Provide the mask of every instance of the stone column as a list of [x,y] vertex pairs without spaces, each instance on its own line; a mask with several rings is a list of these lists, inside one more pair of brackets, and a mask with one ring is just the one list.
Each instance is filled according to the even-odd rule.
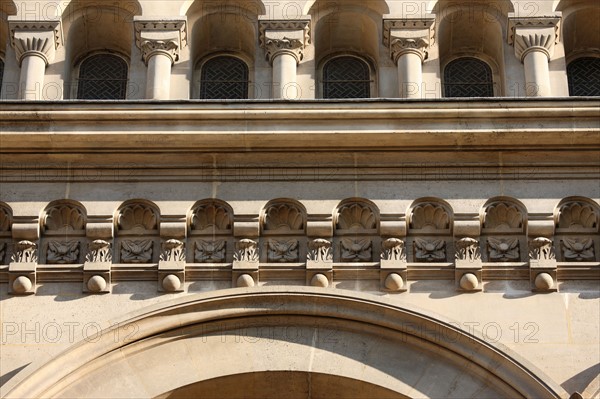
[[424,18],[422,19],[397,19],[384,21],[384,43],[389,49],[391,57],[398,68],[399,92],[401,98],[422,98],[422,87],[423,83],[422,74],[422,64],[427,58],[427,51],[433,39],[433,30],[434,18]]
[[271,96],[275,99],[279,99],[294,100],[302,97],[301,89],[298,85],[297,80],[297,67],[303,58],[303,51],[309,40],[308,32],[309,26],[309,20],[294,20],[292,21],[261,21],[260,27],[261,41],[261,45],[265,51],[267,59],[273,68],[272,81],[273,87]]
[[62,30],[60,20],[50,21],[36,22],[9,20],[9,29],[11,33],[11,44],[15,51],[17,62],[21,68],[19,87],[19,98],[25,100],[43,100],[43,91],[44,85],[45,69],[54,59],[56,50],[62,43]]
[[135,24],[136,40],[136,44],[141,51],[143,59],[147,67],[146,98],[156,100],[170,100],[170,93],[171,67],[179,58],[179,53],[182,46],[185,45],[185,31],[186,21],[180,19],[150,20],[136,19]]
[[549,63],[552,58],[554,51],[554,46],[558,39],[560,16],[552,16],[548,17],[520,18],[509,17],[509,30],[512,34],[509,38],[509,42],[514,45],[515,53],[516,57],[524,64],[525,80],[526,88],[525,86],[526,95],[530,97],[545,97],[552,96],[551,85],[549,71]]

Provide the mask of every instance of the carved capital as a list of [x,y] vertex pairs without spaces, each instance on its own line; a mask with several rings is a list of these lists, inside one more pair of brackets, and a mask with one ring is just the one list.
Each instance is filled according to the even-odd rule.
[[141,50],[143,59],[147,66],[150,58],[156,55],[161,54],[170,58],[172,63],[178,61],[181,47],[182,49],[187,43],[186,20],[178,18],[174,19],[147,20],[136,18],[134,24],[136,42],[136,46]]
[[543,52],[549,60],[553,57],[554,45],[559,41],[559,30],[561,18],[560,12],[555,15],[527,18],[518,18],[513,16],[509,16],[509,28],[508,43],[513,45],[515,49],[515,55],[523,62],[528,53],[535,51]]
[[284,54],[292,55],[298,63],[302,60],[305,47],[310,43],[310,20],[306,19],[300,20],[264,20],[259,23],[259,27],[260,43],[265,52],[267,60],[271,63],[275,57]]
[[384,19],[383,43],[389,50],[392,59],[396,64],[401,55],[410,53],[418,55],[422,61],[426,60],[428,55],[427,50],[434,40],[434,26],[435,19],[431,16],[426,16],[428,17],[415,19]]
[[9,28],[11,40],[11,45],[15,50],[17,61],[20,65],[25,57],[30,56],[37,56],[43,59],[46,65],[53,61],[56,50],[62,43],[62,26],[60,20],[40,21],[28,21],[12,20],[9,16]]

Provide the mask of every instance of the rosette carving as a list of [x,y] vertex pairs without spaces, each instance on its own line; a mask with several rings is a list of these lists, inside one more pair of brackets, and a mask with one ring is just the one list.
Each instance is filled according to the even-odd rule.
[[491,261],[519,261],[520,257],[519,246],[519,240],[516,238],[497,238],[489,237],[488,240],[489,253],[489,257]]
[[592,238],[584,238],[580,239],[576,238],[563,238],[563,253],[565,260],[570,261],[595,261],[594,244]]
[[341,261],[345,262],[349,262],[372,261],[372,255],[371,240],[366,238],[359,239],[349,238],[344,238],[340,240],[341,246]]
[[415,256],[417,261],[422,262],[441,262],[446,261],[446,256],[445,241],[442,239],[432,239],[434,240],[416,238],[414,241],[415,247]]
[[269,262],[294,262],[298,261],[299,257],[298,250],[298,240],[268,240],[268,258]]
[[226,241],[224,240],[206,241],[202,240],[198,240],[194,243],[196,244],[195,253],[195,261],[202,263],[221,263],[225,262],[226,256]]

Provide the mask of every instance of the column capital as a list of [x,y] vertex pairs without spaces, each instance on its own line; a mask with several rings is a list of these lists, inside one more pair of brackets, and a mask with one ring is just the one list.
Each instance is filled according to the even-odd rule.
[[43,59],[46,65],[53,61],[56,49],[63,44],[62,25],[60,20],[34,21],[17,20],[9,17],[9,29],[11,41],[11,45],[15,50],[17,61],[19,65],[26,56],[37,56]]
[[288,54],[293,56],[298,64],[303,58],[303,52],[305,48],[310,42],[310,19],[298,19],[296,20],[261,20],[259,23],[260,46],[264,49],[267,60],[271,63],[276,56],[283,54]]
[[383,43],[389,49],[392,60],[396,63],[400,57],[404,54],[410,53],[418,55],[422,61],[426,60],[428,55],[427,50],[434,41],[435,18],[429,15],[423,18],[405,19],[406,18],[394,19],[384,19],[383,28]]
[[561,13],[557,13],[549,16],[529,17],[515,17],[514,14],[509,14],[509,28],[508,43],[514,46],[516,56],[522,63],[528,53],[532,51],[539,51],[545,54],[549,60],[552,58],[555,44],[559,41],[559,36],[561,17]]
[[134,22],[136,45],[142,52],[142,57],[146,65],[151,57],[158,54],[163,54],[170,58],[172,63],[178,61],[181,48],[185,47],[187,43],[187,25],[185,17],[150,19],[135,17]]

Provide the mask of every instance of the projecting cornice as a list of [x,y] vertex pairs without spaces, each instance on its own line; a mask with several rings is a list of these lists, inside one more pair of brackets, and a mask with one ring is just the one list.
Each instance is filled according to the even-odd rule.
[[274,58],[282,54],[290,54],[296,59],[297,64],[303,59],[305,47],[310,43],[310,19],[300,19],[296,20],[261,20],[259,23],[259,38],[261,47],[265,50],[265,54],[268,61],[272,63]]
[[389,48],[391,58],[396,63],[400,56],[409,53],[417,54],[423,62],[428,56],[427,50],[434,41],[434,37],[435,19],[431,14],[423,18],[409,19],[385,19],[383,25],[383,42],[385,46]]
[[157,54],[163,54],[170,58],[172,63],[176,62],[179,58],[180,49],[186,46],[187,42],[186,19],[180,17],[169,19],[145,19],[136,17],[134,23],[135,30],[136,46],[141,49],[143,61],[147,64],[151,57]]
[[541,51],[547,56],[549,60],[552,58],[555,44],[559,41],[561,14],[560,12],[553,15],[536,17],[515,17],[514,14],[509,15],[509,28],[508,43],[514,45],[516,57],[523,61],[526,55],[532,51]]
[[63,38],[62,33],[62,25],[60,20],[31,21],[23,20],[17,20],[13,17],[9,17],[9,29],[11,41],[11,45],[15,50],[17,61],[20,65],[23,59],[29,55],[34,55],[42,58],[47,65],[53,61],[56,50],[62,43]]

